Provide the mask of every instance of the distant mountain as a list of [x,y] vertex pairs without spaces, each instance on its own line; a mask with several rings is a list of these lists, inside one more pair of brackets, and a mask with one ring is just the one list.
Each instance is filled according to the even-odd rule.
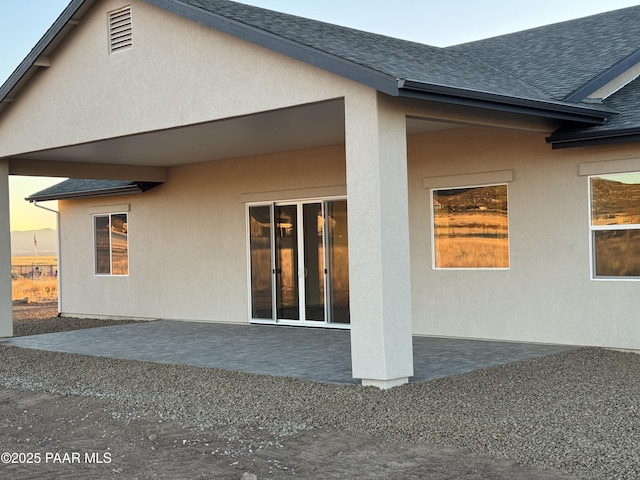
[[503,185],[492,186],[448,189],[437,190],[434,195],[434,199],[440,204],[441,208],[449,212],[458,212],[478,210],[492,211],[506,213],[507,205],[507,188]]
[[[11,231],[11,246],[12,256],[30,256],[35,254],[34,241],[34,230],[30,231]],[[57,232],[55,229],[47,228],[35,231],[38,244],[38,255],[46,256],[57,254]]]
[[[597,223],[602,225],[624,223],[638,223],[640,220],[640,185],[636,184],[629,184],[616,181],[599,178],[592,178],[591,187],[594,220],[597,219]],[[626,217],[624,221],[621,221],[621,217]]]

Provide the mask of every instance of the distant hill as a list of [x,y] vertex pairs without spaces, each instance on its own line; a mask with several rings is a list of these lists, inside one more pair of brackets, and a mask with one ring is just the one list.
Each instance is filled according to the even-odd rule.
[[[11,246],[12,256],[27,256],[34,255],[35,251],[34,246],[34,231],[12,231],[11,234]],[[57,232],[55,229],[48,228],[35,231],[35,233],[38,243],[38,255],[44,256],[57,254]]]
[[[600,225],[626,223],[638,223],[640,220],[640,185],[636,184],[628,184],[616,181],[599,178],[592,178],[591,187],[594,219]],[[621,221],[621,217],[626,217],[624,221]]]
[[474,210],[497,211],[506,213],[507,203],[507,190],[503,184],[498,186],[446,189],[438,190],[434,196],[443,209],[449,212],[457,212]]

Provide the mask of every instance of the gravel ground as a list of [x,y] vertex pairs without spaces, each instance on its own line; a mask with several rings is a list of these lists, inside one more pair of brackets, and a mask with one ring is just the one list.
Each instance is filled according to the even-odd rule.
[[[354,386],[322,384],[293,379],[255,375],[202,368],[148,363],[24,349],[5,346],[1,348],[0,386],[45,392],[107,398],[131,419],[151,414],[201,428],[219,427],[227,431],[254,430],[280,436],[312,429],[374,435],[389,440],[445,446],[497,458],[511,459],[522,465],[558,470],[585,479],[640,479],[640,355],[593,348],[587,348],[419,384],[410,384],[387,391]],[[261,448],[257,443],[239,448]]]
[[14,337],[33,335],[47,333],[77,330],[129,323],[134,322],[130,320],[113,320],[73,318],[57,317],[57,303],[47,303],[35,304],[34,303],[23,305],[14,305],[13,309],[14,325]]

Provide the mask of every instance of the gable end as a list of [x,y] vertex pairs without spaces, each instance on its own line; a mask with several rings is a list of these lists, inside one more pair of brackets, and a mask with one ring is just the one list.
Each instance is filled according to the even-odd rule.
[[147,3],[202,25],[276,52],[357,82],[366,85],[379,91],[394,96],[398,95],[397,83],[398,79],[394,76],[303,44],[279,35],[208,10],[179,0],[143,0]]

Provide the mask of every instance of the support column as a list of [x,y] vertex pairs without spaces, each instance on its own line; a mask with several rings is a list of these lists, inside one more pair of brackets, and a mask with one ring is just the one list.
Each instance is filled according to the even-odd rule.
[[13,337],[12,297],[11,268],[11,253],[10,220],[9,193],[8,181],[9,177],[8,172],[8,161],[0,159],[0,338]]
[[353,376],[362,380],[362,384],[388,388],[406,383],[413,374],[413,360],[411,326],[411,298],[406,141],[406,120],[404,112],[393,105],[390,99],[372,90],[367,90],[345,97],[345,121],[349,248],[351,334],[351,345]]

